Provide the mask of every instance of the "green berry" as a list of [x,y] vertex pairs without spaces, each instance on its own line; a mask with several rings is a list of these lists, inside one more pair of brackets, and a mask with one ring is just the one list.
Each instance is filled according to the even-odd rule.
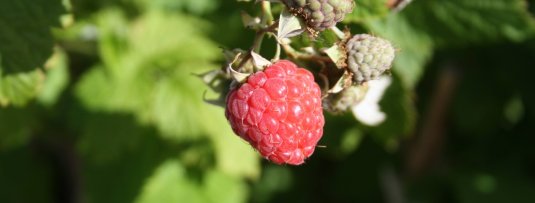
[[335,113],[339,113],[348,111],[352,107],[361,102],[364,98],[368,89],[368,85],[365,82],[363,85],[351,86],[336,94],[332,94],[325,98],[323,100],[324,109],[331,112]]
[[392,44],[388,41],[384,39],[366,34],[359,34],[354,36],[346,43],[347,59],[347,63],[348,67],[354,75],[353,80],[358,83],[362,83],[367,81],[376,79],[386,71],[390,69],[395,56],[395,50]]
[[334,26],[338,22],[342,21],[347,13],[351,13],[355,5],[354,0],[282,0],[284,4],[288,7],[291,12],[300,17],[307,23],[308,27],[316,31],[322,31],[328,28]]

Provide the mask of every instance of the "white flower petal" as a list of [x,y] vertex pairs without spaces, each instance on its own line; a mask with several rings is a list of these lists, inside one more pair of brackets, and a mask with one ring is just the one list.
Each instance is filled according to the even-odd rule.
[[352,111],[357,120],[358,120],[364,124],[371,126],[376,126],[382,123],[386,118],[386,114],[380,110],[379,102],[382,98],[386,89],[389,87],[393,80],[389,77],[382,77],[377,80],[368,81],[369,89],[366,95],[362,101],[357,105],[352,107]]

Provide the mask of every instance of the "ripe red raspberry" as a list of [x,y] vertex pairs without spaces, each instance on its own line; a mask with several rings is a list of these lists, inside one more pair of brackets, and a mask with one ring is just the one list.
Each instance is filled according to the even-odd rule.
[[292,62],[285,60],[281,60],[260,71],[251,75],[246,82],[230,91],[227,97],[225,114],[234,132],[243,139],[250,143],[262,156],[277,164],[285,163],[295,165],[301,164],[313,153],[316,146],[323,133],[324,120],[321,101],[321,94],[319,86],[314,81],[313,75],[308,70],[298,67]]

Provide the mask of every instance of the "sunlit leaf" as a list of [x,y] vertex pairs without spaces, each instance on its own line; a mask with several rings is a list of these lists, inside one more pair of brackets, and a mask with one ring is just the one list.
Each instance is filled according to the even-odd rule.
[[345,17],[344,22],[364,22],[368,20],[385,17],[389,11],[387,5],[387,0],[354,0],[356,5],[352,13],[349,14]]
[[17,106],[21,106],[27,104],[39,91],[41,85],[44,80],[44,74],[41,69],[37,69],[26,72],[22,72],[6,74],[3,74],[2,69],[0,69],[0,106],[5,106],[11,103]]
[[203,183],[203,186],[205,197],[207,197],[209,202],[218,203],[233,203],[246,202],[247,198],[248,190],[247,184],[239,179],[235,177],[230,176],[218,171],[207,171],[205,179]]
[[57,48],[53,56],[49,59],[45,65],[45,69],[47,72],[45,80],[37,98],[39,102],[47,106],[53,105],[58,99],[60,95],[65,88],[68,84],[69,80],[68,66],[68,62],[66,54],[63,50]]
[[[217,166],[220,170],[232,175],[239,176],[245,176],[253,179],[259,177],[260,169],[259,156],[250,145],[234,134],[228,125],[228,123],[222,116],[214,119],[213,126],[210,130],[210,136],[214,143],[215,150],[215,154],[217,161]],[[220,108],[215,106],[206,107],[214,110],[214,113],[219,113],[215,115],[221,115],[225,112]]]
[[168,160],[158,167],[143,188],[136,202],[140,203],[175,202],[197,202],[202,203],[207,202],[220,203],[234,203],[245,202],[246,192],[244,184],[239,180],[216,171],[207,171],[204,175],[202,181],[198,181],[188,173],[187,169],[176,160]]
[[141,9],[151,9],[156,10],[173,12],[185,10],[186,11],[197,14],[203,14],[213,10],[218,7],[219,1],[205,0],[178,0],[180,1],[174,0],[135,0]]
[[[95,67],[82,77],[80,83],[76,87],[76,94],[81,103],[92,111],[118,112],[132,114],[140,125],[149,126],[154,126],[162,138],[179,143],[185,141],[206,138],[211,139],[215,147],[216,163],[219,169],[231,175],[254,177],[258,175],[258,157],[254,151],[233,134],[225,119],[222,109],[203,103],[203,92],[208,88],[193,73],[201,73],[217,68],[212,62],[220,53],[219,49],[202,35],[201,31],[206,23],[197,19],[180,15],[174,15],[152,12],[142,17],[131,25],[120,25],[130,31],[124,36],[118,36],[122,32],[103,32],[103,41],[100,41],[101,50],[113,50],[108,52],[102,52],[104,58],[111,58],[103,64]],[[104,22],[106,18],[122,18],[117,14],[103,14],[101,17]],[[119,37],[125,43],[115,43],[106,39],[114,39],[113,35]],[[113,24],[103,22],[100,26],[106,27]],[[240,163],[235,162],[236,157],[240,157]],[[108,28],[102,30],[114,30]]]
[[150,177],[145,185],[142,189],[139,196],[136,201],[139,203],[174,202],[183,202],[199,203],[206,202],[206,200],[202,193],[200,185],[189,179],[185,168],[177,160],[171,160],[164,163],[156,169],[154,174]]

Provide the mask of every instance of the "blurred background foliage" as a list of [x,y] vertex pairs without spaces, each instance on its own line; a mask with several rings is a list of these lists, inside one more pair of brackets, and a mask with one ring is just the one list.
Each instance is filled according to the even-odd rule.
[[[240,10],[258,14],[254,3],[226,0],[0,0],[0,202],[259,202],[532,202],[535,198],[535,137],[535,81],[531,78],[535,73],[535,0],[415,0],[399,13],[388,9],[386,0],[357,0],[356,10],[346,18],[345,23],[354,33],[371,33],[391,40],[398,50],[392,75],[393,81],[380,104],[388,119],[380,125],[372,127],[358,123],[352,115],[326,115],[325,133],[315,154],[303,166],[277,166],[260,159],[254,150],[233,134],[224,117],[223,109],[203,103],[203,94],[208,88],[194,75],[218,68],[223,60],[220,47],[250,47],[254,33],[241,25]],[[218,96],[208,91],[207,97]]]

